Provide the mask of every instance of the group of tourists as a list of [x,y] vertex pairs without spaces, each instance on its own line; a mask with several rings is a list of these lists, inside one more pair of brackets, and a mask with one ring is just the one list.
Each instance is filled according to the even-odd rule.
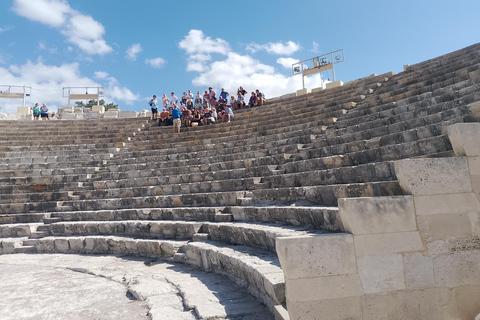
[[159,103],[155,94],[148,104],[150,105],[152,114],[152,120],[157,121],[157,119],[160,126],[164,126],[173,125],[173,133],[179,132],[182,125],[186,126],[211,125],[220,119],[224,122],[228,123],[234,118],[234,114],[233,110],[238,110],[244,108],[250,108],[263,105],[265,101],[264,95],[258,90],[252,91],[247,103],[246,101],[248,93],[241,85],[237,91],[236,95],[232,95],[229,104],[228,97],[231,95],[222,88],[218,98],[216,93],[211,86],[205,91],[203,95],[198,90],[196,96],[189,90],[183,94],[179,100],[173,91],[169,97],[164,93],[161,99],[162,111],[159,113]]
[[49,111],[45,103],[43,103],[42,107],[39,108],[39,104],[37,103],[35,103],[35,104],[32,108],[34,119],[35,120],[39,120],[40,116],[42,119],[43,120],[48,120],[48,113]]

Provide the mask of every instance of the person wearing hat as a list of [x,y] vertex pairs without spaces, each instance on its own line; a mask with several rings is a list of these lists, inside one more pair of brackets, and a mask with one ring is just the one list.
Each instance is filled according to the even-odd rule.
[[158,107],[158,103],[156,99],[156,95],[153,95],[153,97],[148,104],[151,106],[152,118],[152,120],[156,120],[157,118]]

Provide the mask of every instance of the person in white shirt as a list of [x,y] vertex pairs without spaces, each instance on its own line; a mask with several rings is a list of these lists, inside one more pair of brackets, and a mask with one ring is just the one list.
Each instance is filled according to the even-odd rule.
[[178,105],[178,99],[175,95],[173,91],[171,94],[170,102],[170,106],[173,107],[174,103],[176,105]]
[[193,108],[193,102],[194,96],[190,89],[189,88],[187,96],[187,100],[186,104],[189,109]]

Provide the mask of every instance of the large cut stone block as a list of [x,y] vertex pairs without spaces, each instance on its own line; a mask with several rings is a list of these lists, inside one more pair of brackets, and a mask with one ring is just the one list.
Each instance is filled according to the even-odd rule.
[[403,258],[401,254],[390,254],[392,255],[374,256],[365,256],[358,259],[358,271],[363,287],[365,294],[386,292],[396,290],[405,290],[405,282]]
[[468,157],[468,163],[470,171],[470,176],[473,190],[480,199],[480,157]]
[[33,113],[33,112],[30,107],[26,106],[18,106],[17,109],[17,114],[22,115],[28,115]]
[[435,284],[438,286],[442,286],[451,288],[464,285],[480,285],[480,251],[466,251],[464,252],[460,252],[448,255],[441,255],[433,258],[433,262],[435,279]]
[[448,135],[454,151],[457,156],[480,156],[480,143],[477,141],[480,136],[480,124],[476,123],[459,123],[448,126]]
[[449,237],[456,237],[454,238],[469,236],[474,232],[478,222],[478,214],[464,214],[447,214],[425,215],[417,217],[418,226],[423,239],[430,241],[437,239],[445,239]]
[[92,108],[92,112],[97,113],[103,114],[105,111],[105,107],[102,105],[93,105]]
[[419,253],[410,254],[404,255],[405,275],[406,289],[412,289],[434,287],[434,279],[433,262],[431,257],[424,256]]
[[392,196],[394,197],[360,198],[343,198],[338,200],[339,214],[345,230],[356,235],[395,232],[415,231],[417,228],[415,218],[415,214],[413,201],[413,197],[409,196]]
[[121,118],[134,118],[138,117],[138,112],[134,111],[119,111],[118,113],[118,117]]
[[414,197],[415,208],[417,215],[425,215],[448,214],[456,214],[478,212],[480,211],[480,203],[475,194],[473,193],[460,193],[458,194],[448,194],[434,195],[418,196]]
[[453,157],[449,158],[413,159],[399,160],[394,163],[396,175],[399,181],[400,185],[404,192],[414,195],[427,195],[457,193],[467,193],[472,191],[468,168],[467,158],[462,157]]
[[348,297],[346,298],[328,299],[317,301],[308,301],[304,302],[290,301],[287,298],[287,308],[291,319],[312,320],[317,320],[321,319],[330,320],[362,320],[361,297]]
[[420,235],[417,231],[412,232],[391,233],[381,234],[356,235],[354,238],[355,242],[355,247],[357,258],[366,255],[381,255],[397,253],[413,252],[425,250]]
[[285,277],[289,279],[296,279],[338,275],[349,274],[356,273],[356,261],[354,251],[354,245],[353,236],[348,234],[331,234],[329,235],[313,235],[294,237],[282,237],[276,238],[276,249]]
[[343,298],[363,295],[363,289],[358,274],[349,274],[346,275],[300,279],[290,280],[287,283],[287,287],[288,297],[290,301],[311,301],[336,298]]

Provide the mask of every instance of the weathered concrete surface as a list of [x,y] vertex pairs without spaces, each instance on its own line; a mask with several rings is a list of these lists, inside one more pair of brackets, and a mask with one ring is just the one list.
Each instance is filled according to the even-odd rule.
[[273,315],[244,289],[237,286],[226,277],[213,273],[202,272],[192,267],[131,257],[47,254],[18,254],[0,256],[0,280],[3,297],[0,303],[1,320],[36,319],[64,319],[75,320],[108,319],[127,320],[158,319],[180,320],[187,319],[220,319],[265,320],[272,319]]

